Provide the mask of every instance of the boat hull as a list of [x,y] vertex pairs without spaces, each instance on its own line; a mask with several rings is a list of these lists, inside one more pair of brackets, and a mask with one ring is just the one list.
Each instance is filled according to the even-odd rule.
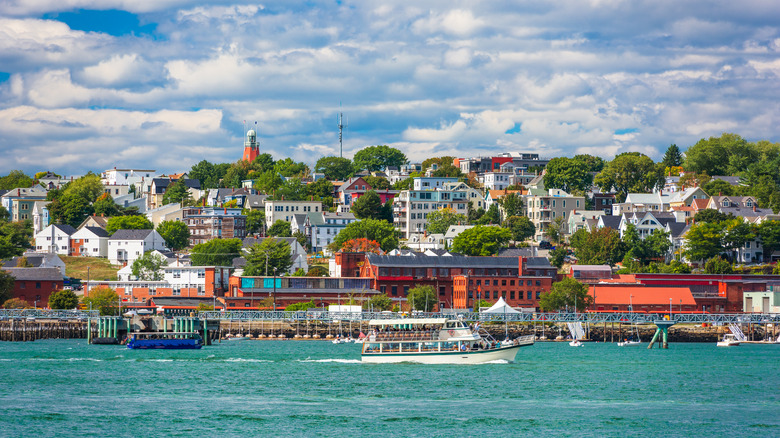
[[151,339],[149,340],[131,340],[127,345],[128,349],[202,349],[202,341],[199,339]]
[[369,363],[392,363],[411,362],[427,364],[476,364],[500,360],[513,362],[520,347],[534,345],[530,343],[523,345],[517,345],[488,350],[483,350],[460,352],[461,351],[425,353],[375,353],[362,355],[362,362]]

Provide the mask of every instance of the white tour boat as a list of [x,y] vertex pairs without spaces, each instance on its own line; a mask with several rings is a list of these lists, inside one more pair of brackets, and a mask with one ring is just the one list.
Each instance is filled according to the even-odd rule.
[[728,333],[730,334],[725,334],[722,340],[716,343],[718,347],[722,347],[739,346],[740,342],[734,334]]
[[369,363],[387,363],[414,362],[430,364],[474,364],[500,360],[513,361],[520,347],[534,345],[534,335],[522,336],[514,340],[511,345],[502,345],[483,330],[474,331],[462,321],[443,318],[401,318],[403,319],[370,320],[369,325],[374,329],[364,341],[362,351],[362,361]]

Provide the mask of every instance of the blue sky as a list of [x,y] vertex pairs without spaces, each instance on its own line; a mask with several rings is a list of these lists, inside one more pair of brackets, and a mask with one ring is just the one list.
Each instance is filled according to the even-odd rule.
[[231,162],[241,158],[243,125],[258,123],[261,148],[279,158],[288,156],[312,164],[322,156],[338,154],[337,118],[340,104],[349,124],[344,137],[345,157],[368,145],[387,144],[403,150],[412,161],[439,155],[474,156],[508,151],[535,152],[547,157],[590,153],[609,158],[623,151],[641,151],[658,160],[671,142],[684,149],[702,138],[733,131],[748,139],[776,141],[780,117],[780,3],[774,0],[722,1],[561,0],[553,2],[437,1],[273,1],[267,2],[164,0],[6,0],[0,4],[0,123],[1,175],[15,168],[30,172],[49,169],[70,175],[115,167],[152,167],[161,172],[183,171],[198,161]]

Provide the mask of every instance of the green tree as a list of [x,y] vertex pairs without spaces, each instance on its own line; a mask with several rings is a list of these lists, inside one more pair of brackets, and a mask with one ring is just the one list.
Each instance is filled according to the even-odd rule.
[[258,178],[254,180],[253,187],[258,190],[266,194],[271,195],[284,184],[284,180],[279,174],[272,170],[270,170],[260,174]]
[[388,220],[386,208],[381,202],[379,195],[373,190],[369,190],[352,204],[350,211],[359,219],[373,219],[377,220],[381,219]]
[[764,253],[764,258],[768,260],[773,253],[780,248],[780,221],[774,220],[766,220],[758,225],[757,233],[761,240]]
[[225,167],[219,168],[212,163],[206,160],[203,160],[194,165],[188,173],[189,178],[199,180],[201,189],[204,190],[216,188],[219,188],[220,182],[227,170]]
[[549,311],[561,310],[567,307],[573,309],[576,302],[576,309],[579,311],[584,311],[593,304],[593,297],[588,294],[588,286],[579,282],[572,278],[566,277],[560,281],[553,283],[551,290],[547,292],[543,292],[539,303],[542,310]]
[[694,217],[694,223],[702,223],[707,222],[714,223],[718,223],[733,219],[736,217],[730,213],[726,214],[714,209],[705,209],[698,211]]
[[190,231],[188,227],[183,221],[163,221],[157,226],[157,231],[163,238],[168,248],[174,251],[179,251],[189,246]]
[[705,192],[711,196],[731,196],[735,195],[733,186],[727,182],[719,179],[713,179],[708,182],[702,185],[701,187]]
[[33,236],[32,225],[31,220],[26,220],[19,222],[10,222],[8,213],[5,208],[0,206],[0,260],[6,260],[24,253],[26,249],[31,248],[31,240]]
[[7,175],[0,178],[0,190],[9,190],[19,188],[27,188],[32,187],[33,183],[33,179],[20,170],[13,170]]
[[264,227],[265,223],[265,216],[263,210],[251,210],[246,213],[247,218],[246,221],[247,233],[257,233],[261,231]]
[[663,158],[662,162],[665,167],[678,167],[682,165],[683,161],[682,153],[676,144],[671,144],[667,149]]
[[497,204],[493,202],[490,206],[487,211],[478,218],[474,223],[478,225],[499,224],[501,223],[500,213]]
[[317,198],[322,198],[326,202],[332,202],[334,190],[334,185],[329,181],[325,179],[319,179],[318,181],[311,183],[306,186],[308,195]]
[[293,274],[292,276],[295,277],[302,277],[306,276],[306,271],[302,268],[298,268]]
[[464,224],[468,221],[465,215],[456,213],[452,208],[443,208],[427,214],[427,231],[432,234],[445,234],[451,225]]
[[124,229],[153,229],[154,227],[151,221],[150,221],[144,216],[136,215],[138,216],[119,216],[110,218],[107,223],[106,230],[109,235],[113,235],[117,230]]
[[731,220],[724,223],[724,232],[722,241],[725,250],[732,252],[732,260],[736,260],[736,251],[744,247],[747,242],[752,241],[756,238],[756,226],[746,222],[740,218]]
[[492,303],[484,299],[474,300],[474,311],[477,312],[482,308],[488,308],[492,306]]
[[562,268],[567,252],[566,248],[562,247],[563,246],[558,246],[549,252],[549,257],[551,265],[552,265],[560,269]]
[[12,298],[3,302],[3,308],[8,309],[25,309],[32,308],[28,302],[24,300],[17,298]]
[[70,225],[76,227],[93,212],[92,207],[89,200],[73,192],[65,192],[59,198],[54,200],[48,207],[51,215],[58,223]]
[[104,193],[104,187],[99,176],[89,171],[87,174],[79,178],[69,182],[63,187],[63,194],[69,194],[77,196],[85,200],[89,205],[99,198],[98,197]]
[[176,181],[168,185],[165,192],[163,196],[163,205],[174,203],[179,203],[186,202],[190,197],[184,178],[181,178]]
[[75,293],[71,290],[62,290],[54,292],[50,295],[48,303],[48,307],[51,309],[74,309],[78,306],[79,300]]
[[296,230],[292,235],[301,246],[303,248],[308,252],[312,251],[311,250],[311,246],[306,235],[302,232],[298,230]]
[[497,200],[501,206],[503,210],[503,217],[518,216],[523,216],[523,203],[522,196],[515,192],[505,194]]
[[272,226],[268,228],[267,233],[269,236],[282,237],[292,237],[291,224],[283,220],[279,219],[272,224]]
[[87,308],[94,310],[99,310],[100,314],[104,316],[119,315],[121,311],[118,307],[120,306],[120,298],[114,289],[103,286],[92,288],[88,293],[88,295],[83,298],[82,301]]
[[134,261],[131,267],[133,276],[142,281],[159,281],[163,279],[163,274],[162,270],[167,264],[167,260],[162,256],[151,251],[146,251],[143,255]]
[[5,271],[0,270],[0,303],[4,303],[8,300],[12,298],[12,295],[15,284],[15,278],[11,275]]
[[296,162],[290,158],[286,158],[281,160],[276,161],[274,165],[274,171],[281,175],[285,177],[301,177],[309,173],[309,168],[305,163],[301,162]]
[[291,252],[289,244],[282,239],[267,238],[249,247],[246,257],[247,263],[244,270],[244,275],[249,276],[266,276],[274,273],[281,274],[286,273],[292,265]]
[[306,311],[309,309],[316,309],[317,305],[313,300],[306,302],[301,302],[290,304],[283,310],[288,311]]
[[534,236],[535,232],[535,225],[525,216],[510,216],[502,223],[502,227],[508,229],[512,234],[512,240],[516,242],[524,241]]
[[333,180],[343,181],[350,177],[353,173],[352,161],[346,158],[331,156],[323,157],[318,160],[315,165],[315,172],[322,173],[324,174],[326,179]]
[[545,228],[543,233],[550,242],[558,244],[563,242],[566,231],[568,224],[563,216],[559,216],[552,220],[550,224]]
[[373,190],[388,190],[392,187],[389,182],[386,178],[382,177],[368,175],[362,178]]
[[704,267],[704,271],[708,274],[731,274],[733,270],[731,263],[726,260],[716,256],[711,258],[707,260]]
[[300,201],[309,199],[307,186],[299,179],[293,178],[289,178],[280,186],[276,190],[272,195],[273,199],[278,200]]
[[93,205],[93,211],[95,215],[110,217],[115,216],[120,214],[120,210],[114,201],[111,195],[107,193],[103,193],[102,195],[97,198]]
[[325,267],[317,265],[315,265],[311,267],[307,273],[308,278],[309,277],[326,277],[330,276],[328,271]]
[[482,226],[478,225],[460,233],[453,241],[453,250],[462,254],[472,256],[491,256],[497,254],[500,249],[506,246],[511,238],[511,232],[503,228],[492,226]]
[[383,220],[365,219],[348,224],[337,236],[329,246],[332,251],[337,251],[341,248],[343,244],[349,240],[363,238],[378,242],[383,251],[387,252],[397,248],[399,243],[397,233],[392,224]]
[[257,156],[252,162],[250,166],[252,170],[259,173],[263,173],[274,169],[275,163],[270,153],[264,153]]
[[378,294],[373,296],[364,302],[363,307],[365,309],[376,311],[386,311],[392,309],[392,300],[387,295],[383,294]]
[[353,158],[353,167],[356,172],[366,170],[370,172],[382,170],[389,166],[394,166],[399,167],[407,163],[407,158],[400,150],[384,145],[370,146],[362,149],[355,154]]
[[603,228],[595,229],[589,232],[583,229],[579,230],[572,235],[569,242],[580,265],[597,265],[604,264],[613,265],[622,260],[626,251],[623,243],[620,238],[620,233],[614,229],[605,227]]
[[645,193],[650,192],[664,183],[663,169],[659,168],[650,158],[643,154],[636,152],[626,152],[618,155],[610,162],[604,168],[594,179],[594,183],[604,192],[616,191],[616,202],[623,202],[629,192]]
[[588,163],[575,159],[570,159],[566,157],[558,157],[550,160],[546,167],[546,171],[544,177],[544,184],[546,189],[561,189],[568,193],[577,192],[583,192],[587,190],[592,186],[593,178],[589,170]]
[[439,168],[446,164],[453,165],[455,157],[451,156],[443,156],[441,157],[432,157],[425,159],[421,164],[423,172],[424,171],[430,168],[435,165]]
[[241,239],[235,238],[233,239],[213,239],[203,243],[193,246],[191,253],[192,266],[232,266],[233,259],[242,256],[241,250],[243,245]]
[[597,173],[603,170],[606,163],[601,157],[591,155],[587,154],[574,155],[573,159],[581,162],[585,164],[588,172],[593,172]]
[[429,312],[435,311],[438,300],[436,291],[433,286],[417,284],[415,287],[410,289],[406,300],[411,304],[412,309],[420,311]]
[[242,181],[247,180],[250,168],[250,164],[243,160],[239,160],[231,165],[226,171],[222,181],[222,187],[236,188],[242,186]]
[[683,252],[689,260],[694,261],[706,260],[710,258],[718,255],[724,251],[722,240],[724,228],[723,223],[711,222],[694,223],[686,234],[686,244]]
[[[685,167],[686,171],[690,171],[698,173],[705,173],[709,175],[725,175],[730,174],[729,169],[731,154],[742,154],[749,149],[747,142],[738,135],[729,133],[725,133],[718,137],[711,137],[708,139],[702,139],[692,146],[689,147],[686,152]],[[758,158],[754,156],[750,157],[748,154],[747,158],[753,162]],[[745,169],[735,169],[738,171]]]

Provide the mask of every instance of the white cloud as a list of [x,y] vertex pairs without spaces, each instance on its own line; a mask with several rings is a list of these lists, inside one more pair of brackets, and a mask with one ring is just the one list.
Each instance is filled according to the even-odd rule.
[[134,84],[143,84],[158,79],[163,70],[153,65],[134,52],[129,54],[115,55],[108,59],[103,60],[96,65],[88,66],[83,69],[82,79],[98,86],[114,86],[121,87]]

